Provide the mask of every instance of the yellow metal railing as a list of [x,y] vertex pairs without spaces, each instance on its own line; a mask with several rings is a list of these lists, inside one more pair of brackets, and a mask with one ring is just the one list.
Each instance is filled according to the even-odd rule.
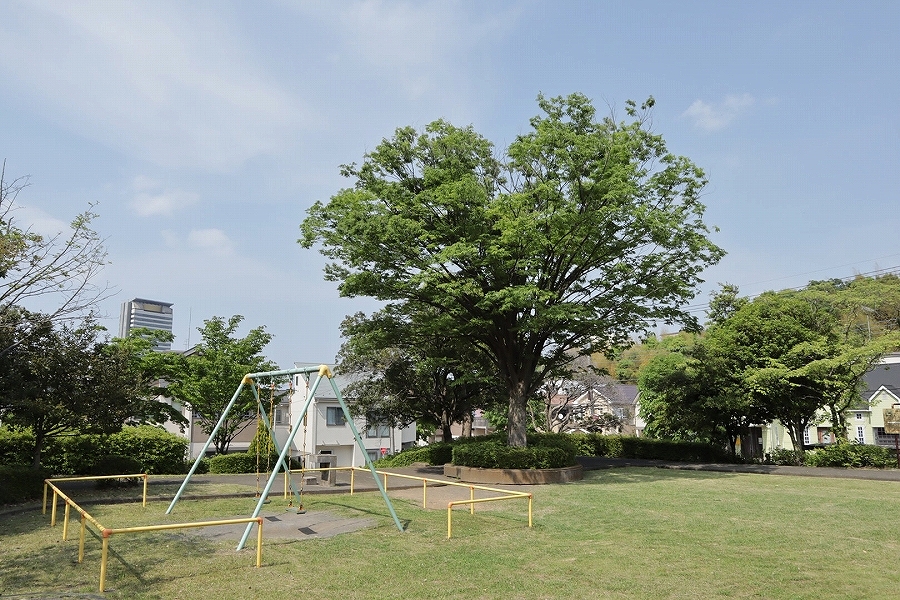
[[114,534],[137,533],[164,530],[207,527],[234,524],[257,523],[256,568],[261,566],[263,534],[263,518],[255,517],[206,521],[118,528],[114,529],[105,527],[72,499],[56,486],[54,482],[67,481],[108,479],[113,478],[144,477],[143,504],[146,508],[147,486],[147,474],[133,474],[131,475],[121,475],[67,478],[45,479],[43,514],[46,514],[49,488],[53,491],[51,518],[51,527],[55,526],[58,498],[62,498],[65,503],[65,509],[63,525],[63,541],[67,540],[70,515],[70,508],[74,508],[81,516],[79,541],[78,564],[83,562],[87,522],[94,526],[102,540],[99,592],[104,592],[107,572],[109,538]]
[[[466,483],[457,482],[440,479],[428,478],[385,471],[376,471],[376,473],[384,477],[383,484],[387,492],[389,476],[404,479],[421,480],[423,486],[422,507],[427,509],[427,487],[429,483],[437,485],[469,488],[470,496],[468,500],[459,500],[448,503],[448,540],[452,535],[452,508],[457,505],[469,504],[470,508],[470,514],[474,514],[475,504],[480,503],[524,498],[528,498],[528,528],[533,527],[533,494]],[[475,490],[485,491],[502,494],[495,497],[475,499]],[[360,467],[352,468],[368,473],[368,470]],[[351,476],[351,495],[353,492],[353,480]]]
[[[422,482],[422,507],[427,509],[427,488],[429,483],[436,485],[469,488],[470,496],[468,500],[453,501],[448,504],[448,540],[452,535],[452,510],[454,506],[468,504],[470,508],[470,514],[474,514],[475,504],[479,503],[528,498],[528,528],[533,527],[533,494],[466,483],[410,475],[378,470],[377,474],[383,477],[383,487],[387,493],[389,477],[394,477],[404,479],[418,480]],[[289,474],[301,473],[301,478],[305,472],[340,471],[350,471],[350,495],[355,494],[355,473],[359,471],[367,474],[371,473],[367,468],[359,467],[322,467],[320,468],[306,468],[285,472],[284,479],[284,498],[288,499],[288,480]],[[501,495],[495,497],[475,499],[475,490],[497,493]]]

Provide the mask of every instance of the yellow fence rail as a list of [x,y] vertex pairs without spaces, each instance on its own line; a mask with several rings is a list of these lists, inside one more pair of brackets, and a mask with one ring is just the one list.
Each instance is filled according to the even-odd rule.
[[55,526],[58,500],[61,497],[65,503],[65,509],[63,525],[63,541],[67,541],[70,509],[74,508],[80,515],[80,526],[78,563],[83,563],[86,532],[88,522],[95,527],[98,535],[102,540],[99,591],[104,593],[107,571],[109,538],[113,535],[175,529],[197,528],[235,524],[257,523],[256,568],[261,567],[263,535],[263,518],[253,517],[206,521],[117,528],[107,528],[55,485],[55,482],[144,477],[144,486],[142,504],[146,508],[147,486],[147,474],[122,475],[45,479],[43,514],[47,512],[48,490],[53,490],[51,518],[51,527]]
[[[475,513],[475,504],[479,503],[528,498],[528,528],[533,527],[533,494],[467,483],[457,482],[440,479],[428,478],[385,471],[375,471],[384,478],[383,483],[386,492],[388,488],[389,477],[422,481],[422,507],[427,509],[427,488],[429,483],[436,485],[468,488],[470,495],[468,500],[453,501],[448,503],[448,517],[447,539],[452,538],[452,510],[454,506],[468,504],[470,508],[470,515]],[[484,491],[501,494],[495,497],[475,499],[475,490]],[[352,469],[367,472],[369,470],[358,467]],[[353,481],[351,477],[351,495],[353,492]]]
[[[470,508],[470,514],[474,514],[475,503],[491,502],[524,498],[528,499],[528,527],[533,528],[533,494],[472,484],[391,472],[377,469],[376,473],[383,478],[383,488],[388,492],[389,477],[404,479],[417,480],[422,482],[422,507],[427,509],[427,494],[428,484],[443,486],[455,486],[469,489],[470,493],[469,499],[456,501],[448,503],[448,539],[452,537],[452,510],[454,506],[468,504]],[[319,468],[306,468],[285,472],[284,479],[284,498],[288,499],[288,479],[291,474],[301,473],[301,477],[307,472],[350,471],[350,495],[355,494],[355,475],[357,471],[367,474],[371,474],[367,468],[359,467],[321,467]],[[500,494],[494,497],[475,499],[475,490],[490,492]]]

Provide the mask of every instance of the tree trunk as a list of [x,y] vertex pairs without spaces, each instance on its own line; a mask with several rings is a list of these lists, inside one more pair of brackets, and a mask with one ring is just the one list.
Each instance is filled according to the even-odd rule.
[[33,453],[33,458],[32,469],[40,469],[41,465],[42,448],[44,441],[44,437],[43,432],[35,431],[35,441]]
[[508,418],[508,445],[511,447],[527,447],[527,397],[524,392],[525,386],[523,382],[517,382],[510,390]]
[[461,436],[467,438],[472,438],[473,420],[473,416],[471,412],[467,412],[465,416],[462,423],[462,431]]
[[446,411],[444,411],[441,416],[442,442],[451,442],[453,438],[451,428],[452,424]]

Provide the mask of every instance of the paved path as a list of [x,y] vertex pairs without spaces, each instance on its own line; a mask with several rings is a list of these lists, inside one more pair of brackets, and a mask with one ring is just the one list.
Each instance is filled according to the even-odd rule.
[[578,457],[579,461],[585,470],[591,470],[630,467],[652,467],[683,470],[782,475],[878,480],[891,481],[900,481],[900,469],[858,469],[788,466],[755,464],[686,463],[671,461],[636,459],[623,459],[592,457]]

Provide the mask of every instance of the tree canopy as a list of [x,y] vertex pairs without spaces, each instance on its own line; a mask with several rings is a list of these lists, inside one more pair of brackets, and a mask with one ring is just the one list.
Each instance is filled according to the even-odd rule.
[[514,446],[524,446],[527,421],[526,402],[540,389],[546,377],[571,360],[570,351],[575,348],[586,354],[607,351],[657,322],[691,320],[680,308],[693,295],[703,269],[719,260],[724,252],[709,240],[700,195],[707,179],[689,159],[670,154],[662,137],[651,131],[648,118],[653,99],[640,106],[627,103],[628,122],[598,117],[589,99],[580,94],[554,98],[537,97],[542,114],[530,119],[531,130],[517,137],[500,158],[492,144],[469,127],[461,128],[435,120],[421,132],[404,126],[366,155],[361,165],[344,165],[341,173],[353,181],[352,187],[339,191],[328,203],[316,202],[301,225],[303,247],[318,245],[329,261],[325,272],[344,296],[370,296],[386,302],[398,313],[428,315],[416,321],[419,329],[454,346],[465,345],[502,380],[508,405],[508,442]]
[[886,353],[897,348],[900,342],[893,315],[900,289],[900,279],[889,277],[866,280],[860,277],[850,282],[813,282],[801,291],[767,292],[752,300],[738,297],[735,286],[725,286],[711,304],[711,318],[707,329],[689,345],[653,358],[641,373],[642,411],[650,435],[696,439],[715,439],[717,431],[727,433],[733,449],[735,436],[747,431],[748,425],[780,421],[786,428],[795,448],[803,448],[803,431],[826,410],[837,440],[846,439],[846,411],[862,406],[861,390],[865,376]]
[[102,329],[89,319],[79,324],[66,322],[54,324],[49,316],[12,308],[0,314],[7,351],[0,359],[0,417],[7,426],[30,429],[34,435],[33,466],[39,467],[44,444],[51,438],[79,433],[113,433],[127,423],[161,423],[171,419],[178,422],[179,418],[166,404],[157,401],[158,380],[163,368],[152,351],[152,340],[141,336],[142,330],[136,330],[132,338],[107,342],[98,338]]
[[[166,395],[191,408],[193,418],[207,434],[211,434],[242,380],[243,376],[249,373],[276,370],[276,366],[262,355],[262,351],[272,338],[263,327],[254,328],[243,338],[236,337],[237,328],[243,320],[243,315],[234,315],[226,322],[224,318],[215,316],[205,321],[203,326],[198,328],[202,341],[185,355],[173,355],[166,378],[168,382]],[[245,387],[232,409],[213,439],[213,445],[218,453],[225,453],[235,437],[249,425],[257,410],[257,402],[250,389]]]

